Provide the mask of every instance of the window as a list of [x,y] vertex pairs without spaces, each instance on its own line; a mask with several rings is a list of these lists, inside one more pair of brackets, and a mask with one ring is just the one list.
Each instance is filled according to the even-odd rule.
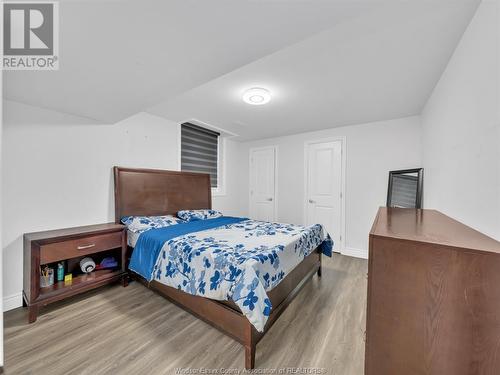
[[189,123],[183,123],[181,126],[181,170],[191,172],[206,173],[210,174],[211,184],[213,191],[220,191],[220,169],[219,165],[220,159],[220,133]]

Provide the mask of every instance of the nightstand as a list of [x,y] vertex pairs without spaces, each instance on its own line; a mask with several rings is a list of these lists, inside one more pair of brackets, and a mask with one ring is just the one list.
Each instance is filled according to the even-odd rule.
[[[125,226],[112,223],[102,224],[24,234],[24,260],[23,297],[29,312],[28,317],[29,323],[35,322],[38,315],[39,308],[74,295],[120,280],[127,286],[126,265],[126,259],[127,243]],[[90,256],[97,264],[106,257],[114,257],[118,263],[117,268],[95,270],[89,273],[83,273],[80,269],[79,263],[81,259]],[[54,269],[54,284],[46,287],[40,287],[41,268],[46,265]],[[56,281],[57,267],[58,262],[65,262],[65,274],[72,273],[72,282]]]

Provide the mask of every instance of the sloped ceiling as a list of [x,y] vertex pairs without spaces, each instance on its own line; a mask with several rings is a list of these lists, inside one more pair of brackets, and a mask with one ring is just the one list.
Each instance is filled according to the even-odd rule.
[[[8,99],[90,118],[106,123],[113,123],[143,110],[176,121],[197,119],[237,134],[236,140],[248,140],[419,114],[474,13],[480,0],[336,1],[227,1],[215,0],[137,1],[61,1],[60,70],[55,72],[4,71],[4,95]],[[242,91],[253,86],[264,86],[272,92],[272,101],[264,106],[250,106],[241,101]]]
[[4,95],[8,99],[113,123],[160,102],[165,101],[217,77],[373,8],[375,5],[329,2],[293,1],[212,0],[206,1],[192,0],[76,1],[62,0],[60,4],[60,71],[5,71]]

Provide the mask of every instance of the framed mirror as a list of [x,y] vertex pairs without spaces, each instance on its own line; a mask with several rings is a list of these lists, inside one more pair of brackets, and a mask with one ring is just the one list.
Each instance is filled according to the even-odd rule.
[[388,190],[387,197],[387,207],[414,208],[422,208],[423,180],[423,168],[419,168],[415,169],[399,170],[389,172]]

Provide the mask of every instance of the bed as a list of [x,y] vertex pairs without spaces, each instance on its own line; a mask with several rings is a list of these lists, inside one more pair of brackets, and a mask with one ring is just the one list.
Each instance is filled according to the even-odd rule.
[[[332,241],[319,225],[306,228],[284,224],[260,222],[243,218],[220,217],[213,219],[178,224],[171,227],[148,231],[139,235],[129,234],[131,256],[130,273],[132,277],[192,314],[208,323],[242,344],[245,349],[245,368],[254,369],[256,345],[311,277],[315,274],[321,276],[321,254],[331,255]],[[182,210],[211,209],[211,189],[209,175],[185,172],[114,167],[115,191],[115,218],[117,223],[125,217],[173,215]],[[220,265],[222,259],[232,261]]]

